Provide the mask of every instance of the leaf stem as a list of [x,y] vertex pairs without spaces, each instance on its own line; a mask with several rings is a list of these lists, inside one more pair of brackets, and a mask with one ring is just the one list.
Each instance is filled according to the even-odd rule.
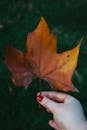
[[41,78],[39,78],[39,86],[40,96],[41,94]]
[[[41,78],[39,78],[39,90],[41,96]],[[39,108],[41,108],[41,105],[39,103]]]

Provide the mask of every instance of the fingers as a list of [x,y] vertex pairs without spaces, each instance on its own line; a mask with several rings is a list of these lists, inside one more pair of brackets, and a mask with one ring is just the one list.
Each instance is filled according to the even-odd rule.
[[46,108],[48,112],[54,113],[55,112],[55,108],[59,107],[56,105],[58,104],[48,98],[43,96],[43,99],[42,100],[38,100],[38,96],[37,99],[37,101],[44,107]]
[[[41,95],[50,99],[56,102],[63,103],[68,103],[73,97],[67,94],[63,93],[53,92],[48,92],[50,91],[46,92],[48,91],[44,92],[41,92]],[[39,95],[39,94],[40,93],[36,94]]]
[[49,123],[50,126],[56,130],[64,130],[62,125],[60,124],[62,123],[57,124],[52,120],[50,120]]
[[52,120],[50,120],[49,123],[50,126],[56,130],[59,130],[57,124]]

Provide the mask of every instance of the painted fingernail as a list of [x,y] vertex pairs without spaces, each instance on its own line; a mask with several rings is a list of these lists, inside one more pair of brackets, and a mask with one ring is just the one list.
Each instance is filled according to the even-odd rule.
[[37,98],[37,100],[41,102],[43,100],[43,96],[42,95],[38,95]]

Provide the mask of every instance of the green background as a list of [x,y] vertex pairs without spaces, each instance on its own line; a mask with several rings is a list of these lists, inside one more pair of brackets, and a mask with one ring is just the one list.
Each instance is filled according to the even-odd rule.
[[[26,89],[22,87],[16,87],[12,82],[10,79],[11,73],[8,69],[6,65],[4,63],[4,46],[8,44],[13,46],[25,52],[26,48],[25,48],[27,33],[34,30],[37,25],[39,21],[41,16],[43,16],[46,20],[49,26],[52,33],[57,34],[58,38],[58,48],[59,52],[62,52],[66,50],[71,49],[77,44],[79,40],[83,37],[83,42],[82,42],[79,56],[78,65],[76,70],[73,76],[72,81],[75,85],[80,91],[80,93],[69,93],[74,96],[81,101],[86,116],[87,114],[87,0],[81,0],[83,1],[77,0],[0,0],[0,130],[49,130],[53,129],[48,126],[48,120],[52,118],[52,115],[45,112],[45,111],[41,106],[39,109],[39,106],[36,100],[36,93],[41,89],[37,86],[39,86],[38,79],[32,81],[32,82],[28,88]],[[41,90],[51,90],[51,89],[48,84],[44,81],[42,81],[42,86]]]

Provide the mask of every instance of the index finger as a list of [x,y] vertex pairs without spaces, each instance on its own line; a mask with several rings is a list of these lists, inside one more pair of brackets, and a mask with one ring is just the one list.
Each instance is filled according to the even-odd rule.
[[[59,92],[54,92],[56,91],[52,92],[48,91],[43,91],[42,93],[41,91],[41,95],[44,96],[45,96],[50,99],[56,102],[63,103],[67,103],[71,100],[69,99],[73,99],[71,98],[75,99],[73,97],[67,94]],[[39,94],[40,93],[37,94],[38,96]]]

